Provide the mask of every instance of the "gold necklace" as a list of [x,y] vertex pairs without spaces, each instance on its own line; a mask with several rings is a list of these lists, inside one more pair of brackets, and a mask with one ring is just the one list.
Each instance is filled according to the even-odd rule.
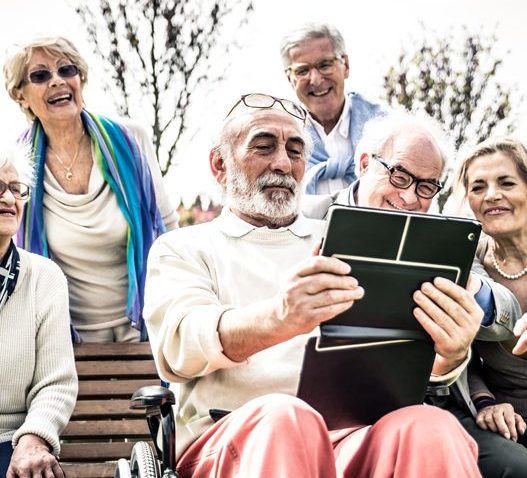
[[509,280],[515,280],[520,278],[527,273],[527,266],[522,270],[515,274],[509,274],[504,272],[499,266],[495,257],[494,252],[494,248],[493,246],[490,250],[490,257],[493,265],[497,272],[503,277]]
[[57,153],[53,149],[50,145],[49,150],[53,153],[65,171],[65,179],[70,182],[73,178],[73,174],[72,169],[80,151],[81,142],[84,136],[84,128],[82,134],[79,140],[76,151],[72,160],[69,166],[67,166]]

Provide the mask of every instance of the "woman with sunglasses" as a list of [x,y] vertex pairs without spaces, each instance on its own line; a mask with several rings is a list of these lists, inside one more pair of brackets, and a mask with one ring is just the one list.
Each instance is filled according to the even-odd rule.
[[147,253],[154,239],[165,230],[177,227],[177,216],[170,204],[162,185],[161,176],[153,148],[143,129],[131,123],[118,122],[84,109],[83,90],[88,78],[88,66],[74,45],[64,37],[39,39],[18,47],[9,55],[4,66],[5,85],[11,98],[17,102],[32,124],[22,137],[31,144],[36,168],[36,181],[34,193],[24,209],[24,218],[18,239],[21,246],[28,250],[50,257],[61,266],[68,279],[72,323],[81,340],[88,342],[134,341],[147,338],[142,317],[143,293]]
[[484,233],[479,245],[477,254],[487,274],[495,281],[509,288],[514,294],[524,314],[512,331],[511,318],[501,317],[497,319],[503,328],[502,341],[475,340],[474,349],[481,358],[469,371],[471,397],[478,411],[476,421],[480,428],[498,433],[527,447],[526,425],[527,415],[527,335],[527,216],[527,150],[523,144],[511,138],[488,139],[476,146],[461,163],[457,181],[475,217],[481,222]]
[[50,260],[16,247],[12,239],[21,222],[24,204],[28,201],[32,174],[28,151],[18,147],[0,149],[0,477],[6,477],[9,466],[12,470],[8,476],[46,476],[64,477],[56,459],[60,448],[58,436],[67,423],[74,407],[77,391],[77,383],[72,346],[70,338],[67,282],[59,267]]

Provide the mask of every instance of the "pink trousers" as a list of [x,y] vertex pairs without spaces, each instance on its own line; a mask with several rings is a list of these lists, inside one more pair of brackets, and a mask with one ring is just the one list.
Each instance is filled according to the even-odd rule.
[[381,478],[391,477],[410,478],[448,478],[481,477],[477,464],[477,445],[451,414],[433,406],[419,405],[404,408],[386,415],[372,426],[357,429],[329,432],[322,417],[304,402],[293,396],[274,394],[254,399],[216,423],[186,450],[178,462],[178,470],[182,478],[234,478],[360,478],[364,477]]

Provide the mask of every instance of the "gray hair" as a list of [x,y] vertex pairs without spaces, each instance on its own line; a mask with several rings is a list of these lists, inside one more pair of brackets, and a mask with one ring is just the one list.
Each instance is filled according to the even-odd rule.
[[[240,130],[232,127],[232,120],[236,118],[237,115],[231,115],[225,119],[222,124],[221,129],[213,145],[213,149],[217,151],[223,159],[228,160],[232,158],[233,154],[234,143],[240,132]],[[308,158],[310,158],[314,145],[310,134],[308,134],[305,125],[301,128],[301,136],[304,142],[304,159],[307,163]],[[243,112],[247,113],[247,109]]]
[[20,181],[29,185],[30,187],[34,185],[35,177],[35,165],[32,159],[30,144],[24,143],[16,143],[5,146],[0,149],[0,169],[9,164],[13,166],[17,172]]
[[298,46],[302,43],[308,40],[323,38],[329,39],[336,55],[346,55],[345,42],[340,32],[333,26],[329,24],[319,23],[308,23],[298,28],[291,31],[282,38],[280,46],[280,51],[284,67],[290,66],[290,59],[289,54],[290,50]]
[[434,119],[425,113],[419,112],[409,112],[401,110],[396,110],[370,120],[365,126],[360,140],[355,151],[355,171],[358,178],[360,170],[360,158],[363,153],[382,155],[385,148],[391,139],[392,139],[402,130],[410,130],[417,128],[425,131],[428,135],[433,140],[439,151],[442,162],[442,177],[448,174],[451,160],[454,150],[451,140],[446,134],[441,125]]
[[[3,68],[5,86],[9,95],[15,102],[19,103],[16,93],[22,86],[25,80],[27,73],[27,67],[35,50],[41,50],[54,56],[65,57],[79,68],[80,74],[80,78],[82,86],[86,84],[88,77],[88,65],[75,46],[70,40],[60,36],[55,36],[51,37],[40,37],[32,40],[26,43],[14,45],[9,49]],[[19,104],[26,117],[31,121],[35,119],[33,112],[29,109],[25,109]]]

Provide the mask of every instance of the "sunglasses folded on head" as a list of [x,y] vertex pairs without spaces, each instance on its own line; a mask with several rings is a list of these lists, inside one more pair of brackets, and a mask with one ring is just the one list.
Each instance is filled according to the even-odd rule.
[[41,84],[49,81],[53,77],[53,73],[56,72],[59,77],[64,78],[70,78],[74,77],[79,74],[79,69],[76,65],[72,64],[60,65],[56,70],[42,69],[34,70],[28,73],[28,80],[32,83],[37,84]]
[[240,99],[234,105],[226,116],[227,117],[233,112],[240,103],[243,103],[246,107],[253,108],[265,109],[272,108],[277,103],[281,105],[282,109],[292,116],[305,122],[307,114],[304,108],[298,104],[290,100],[275,97],[270,95],[258,93],[252,93],[250,94],[242,95]]

